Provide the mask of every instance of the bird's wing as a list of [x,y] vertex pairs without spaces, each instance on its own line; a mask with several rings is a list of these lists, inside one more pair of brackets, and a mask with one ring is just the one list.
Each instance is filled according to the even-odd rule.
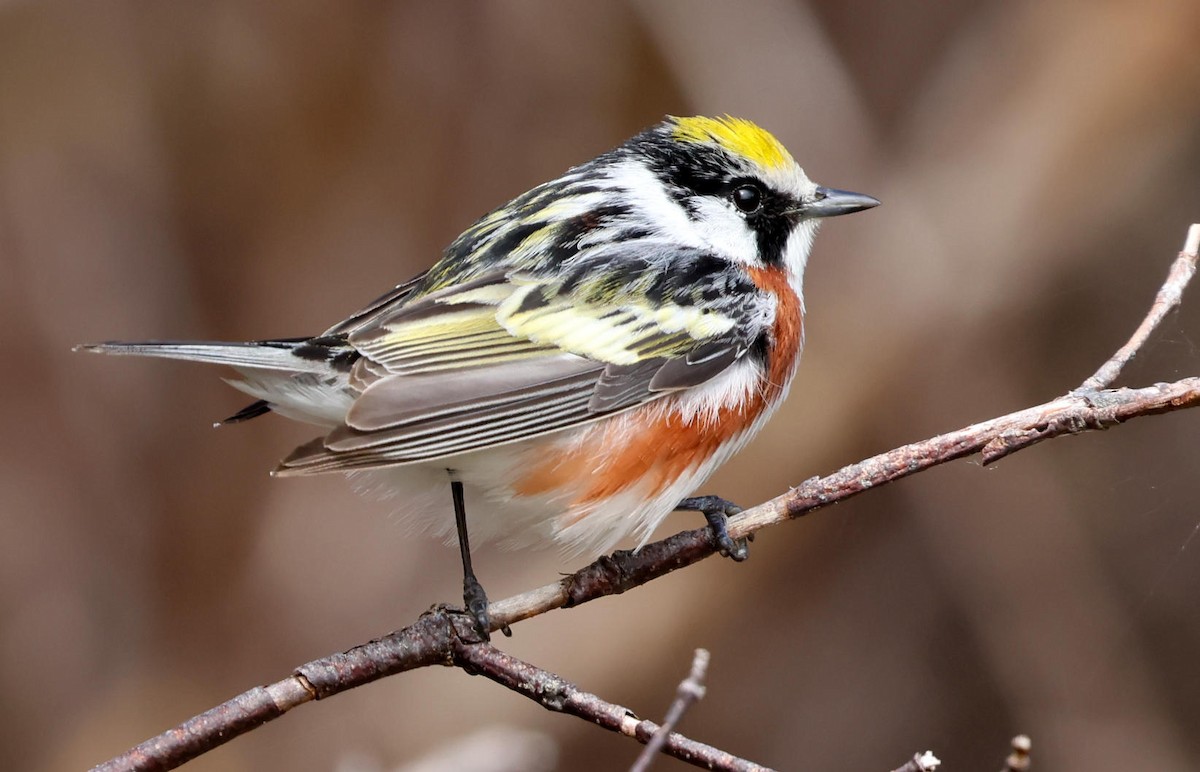
[[592,420],[710,380],[743,356],[770,325],[776,301],[728,261],[699,250],[639,244],[600,247],[541,275],[499,272],[425,295],[349,331],[349,342],[361,355],[352,375],[352,384],[363,391],[347,413],[345,425],[286,458],[280,471],[298,473],[394,465],[453,455],[516,441]]
[[409,299],[421,285],[428,272],[423,272],[407,281],[398,285],[346,319],[324,332],[319,338],[328,338],[347,335],[352,331],[371,324],[380,317],[391,312]]

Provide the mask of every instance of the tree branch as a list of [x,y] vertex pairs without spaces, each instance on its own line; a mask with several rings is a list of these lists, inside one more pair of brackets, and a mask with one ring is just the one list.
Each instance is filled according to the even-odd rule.
[[1157,295],[1146,317],[1128,341],[1094,374],[1083,382],[1077,391],[1089,391],[1109,387],[1124,367],[1132,359],[1169,312],[1181,303],[1183,291],[1194,275],[1200,250],[1200,224],[1192,224],[1188,231],[1183,248],[1172,265],[1167,278]]
[[673,757],[707,769],[735,772],[771,772],[768,768],[734,756],[724,751],[689,739],[647,720],[641,720],[629,709],[606,701],[549,672],[504,653],[487,643],[479,643],[473,628],[467,629],[469,623],[457,612],[453,618],[459,630],[472,636],[460,638],[454,652],[455,664],[470,673],[484,676],[533,700],[547,709],[577,716],[607,729],[647,743],[661,736],[661,750]]
[[[322,699],[389,675],[435,664],[454,666],[489,677],[551,709],[579,716],[647,743],[659,728],[650,721],[638,721],[628,709],[608,703],[535,666],[505,655],[476,636],[472,618],[458,610],[437,606],[406,628],[342,653],[309,662],[278,683],[252,689],[100,765],[96,770],[164,770],[173,768],[311,700]],[[985,465],[1052,437],[1110,428],[1133,418],[1188,408],[1200,403],[1200,376],[1143,388],[1097,389],[1111,383],[1163,318],[1176,305],[1195,270],[1200,225],[1193,225],[1181,254],[1147,316],[1129,342],[1075,392],[1043,404],[882,453],[823,477],[813,479],[728,521],[728,532],[735,540],[940,464],[979,453]],[[636,552],[620,551],[600,559],[562,580],[489,605],[493,630],[545,613],[626,591],[712,555],[716,551],[708,528],[683,532],[644,547]],[[665,740],[665,750],[678,758],[719,769],[763,769],[743,760],[673,733]]]

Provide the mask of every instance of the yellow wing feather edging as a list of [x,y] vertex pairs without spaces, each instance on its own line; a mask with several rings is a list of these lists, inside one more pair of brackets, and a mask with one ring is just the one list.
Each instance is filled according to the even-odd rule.
[[434,310],[386,322],[375,333],[360,337],[355,343],[365,355],[393,374],[408,374],[474,367],[568,353],[611,365],[631,365],[650,359],[683,355],[701,342],[723,335],[737,325],[736,319],[713,310],[667,302],[656,306],[600,288],[588,286],[593,295],[604,296],[607,302],[582,302],[578,292],[565,296],[555,296],[553,286],[538,281],[512,280],[479,286],[431,299]]
[[552,345],[565,351],[606,363],[630,365],[652,357],[669,356],[677,351],[691,348],[695,343],[727,332],[736,324],[736,320],[712,311],[669,303],[658,307],[630,302],[601,305],[573,302],[567,298],[532,304],[525,303],[532,294],[542,291],[541,285],[531,284],[520,288],[499,305],[496,316],[498,322],[514,335],[539,343]]

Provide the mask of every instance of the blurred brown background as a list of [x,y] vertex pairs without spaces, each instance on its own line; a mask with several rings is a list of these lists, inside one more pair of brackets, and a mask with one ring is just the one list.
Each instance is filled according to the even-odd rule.
[[[270,480],[266,471],[312,431],[275,417],[214,431],[209,425],[246,402],[201,365],[73,356],[71,343],[109,338],[249,338],[314,333],[421,268],[480,213],[670,114],[741,114],[773,130],[819,182],[878,195],[884,207],[825,225],[807,274],[808,346],[792,399],[759,439],[708,486],[746,505],[872,453],[1050,398],[1079,384],[1135,327],[1200,208],[1200,7],[1196,0],[688,3],[293,3],[23,3],[0,6],[0,345],[9,375],[0,382],[6,439],[0,455],[0,769],[58,770],[86,767],[297,664],[384,633],[459,591],[455,552],[402,531],[381,504],[356,497],[342,479]],[[998,769],[1012,734],[1031,733],[1038,768],[1061,771],[1200,769],[1200,542],[1189,541],[1200,525],[1200,414],[1193,411],[1038,446],[988,469],[961,461],[762,535],[745,565],[713,560],[626,596],[522,623],[504,647],[650,717],[661,717],[696,645],[713,651],[709,696],[684,719],[685,733],[783,769],[885,770],[930,747],[954,770]],[[193,770],[473,769],[456,753],[517,769],[624,769],[637,746],[453,670],[422,670],[302,709],[193,763]],[[1200,373],[1200,288],[1121,381],[1135,386]],[[495,598],[540,585],[573,568],[552,554],[481,550],[476,567]],[[683,513],[662,532],[698,524]]]

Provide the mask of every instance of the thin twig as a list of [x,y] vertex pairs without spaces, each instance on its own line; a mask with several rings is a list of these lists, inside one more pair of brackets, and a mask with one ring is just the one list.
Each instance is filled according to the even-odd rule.
[[348,684],[365,684],[380,678],[420,667],[446,663],[450,658],[450,644],[454,631],[452,623],[434,609],[403,630],[340,653],[310,662],[296,669],[291,676],[265,687],[257,687],[188,720],[176,727],[133,748],[121,755],[93,768],[104,772],[162,770],[172,769],[305,703],[331,696],[345,690]]
[[1147,315],[1129,340],[1095,373],[1081,384],[1077,392],[1092,391],[1109,387],[1142,347],[1167,314],[1181,303],[1183,291],[1194,275],[1200,250],[1200,224],[1192,224],[1188,231],[1183,248],[1169,270],[1168,277],[1160,289]]
[[916,754],[902,766],[892,771],[894,772],[932,772],[940,766],[941,762],[930,750],[925,752]]
[[[503,652],[489,644],[462,641],[454,649],[454,663],[473,674],[482,675],[533,700],[549,710],[578,716],[607,729],[635,739],[642,743],[648,743],[664,729],[651,721],[638,719],[632,711],[584,691],[564,679]],[[664,738],[661,750],[673,757],[707,769],[735,772],[770,772],[768,768],[737,757],[722,750],[689,739],[671,731]]]
[[644,748],[629,772],[646,772],[685,713],[693,704],[704,697],[706,689],[704,683],[711,654],[705,649],[696,649],[689,674],[678,686],[675,699],[666,714],[662,725]]
[[[1083,390],[1033,407],[896,449],[846,467],[824,478],[812,478],[785,494],[746,511],[728,522],[729,536],[738,539],[939,464],[978,453],[986,465],[1046,439],[1091,430],[1103,430],[1133,418],[1184,409],[1200,404],[1200,376],[1139,389]],[[102,770],[169,770],[304,703],[321,699],[396,673],[434,664],[455,665],[493,676],[475,667],[474,652],[483,644],[474,638],[474,619],[455,609],[436,607],[408,627],[342,653],[309,662],[278,683],[252,689],[94,768]],[[715,554],[710,528],[683,532],[641,548],[637,553],[617,551],[554,583],[489,605],[493,630],[555,609],[577,605],[628,590]],[[1176,288],[1160,294],[1154,305],[1169,310],[1170,294],[1180,293],[1193,272],[1173,269],[1166,283]],[[511,669],[497,668],[495,679],[529,696]],[[1184,251],[1194,255],[1200,236],[1200,226],[1192,226]],[[1140,333],[1134,335],[1131,352],[1115,366],[1117,372],[1146,340]],[[1111,369],[1108,365],[1085,383],[1102,382]],[[507,658],[517,670],[534,666]],[[645,728],[643,742],[648,742],[656,729]],[[1149,330],[1160,321],[1164,310],[1153,316]]]

